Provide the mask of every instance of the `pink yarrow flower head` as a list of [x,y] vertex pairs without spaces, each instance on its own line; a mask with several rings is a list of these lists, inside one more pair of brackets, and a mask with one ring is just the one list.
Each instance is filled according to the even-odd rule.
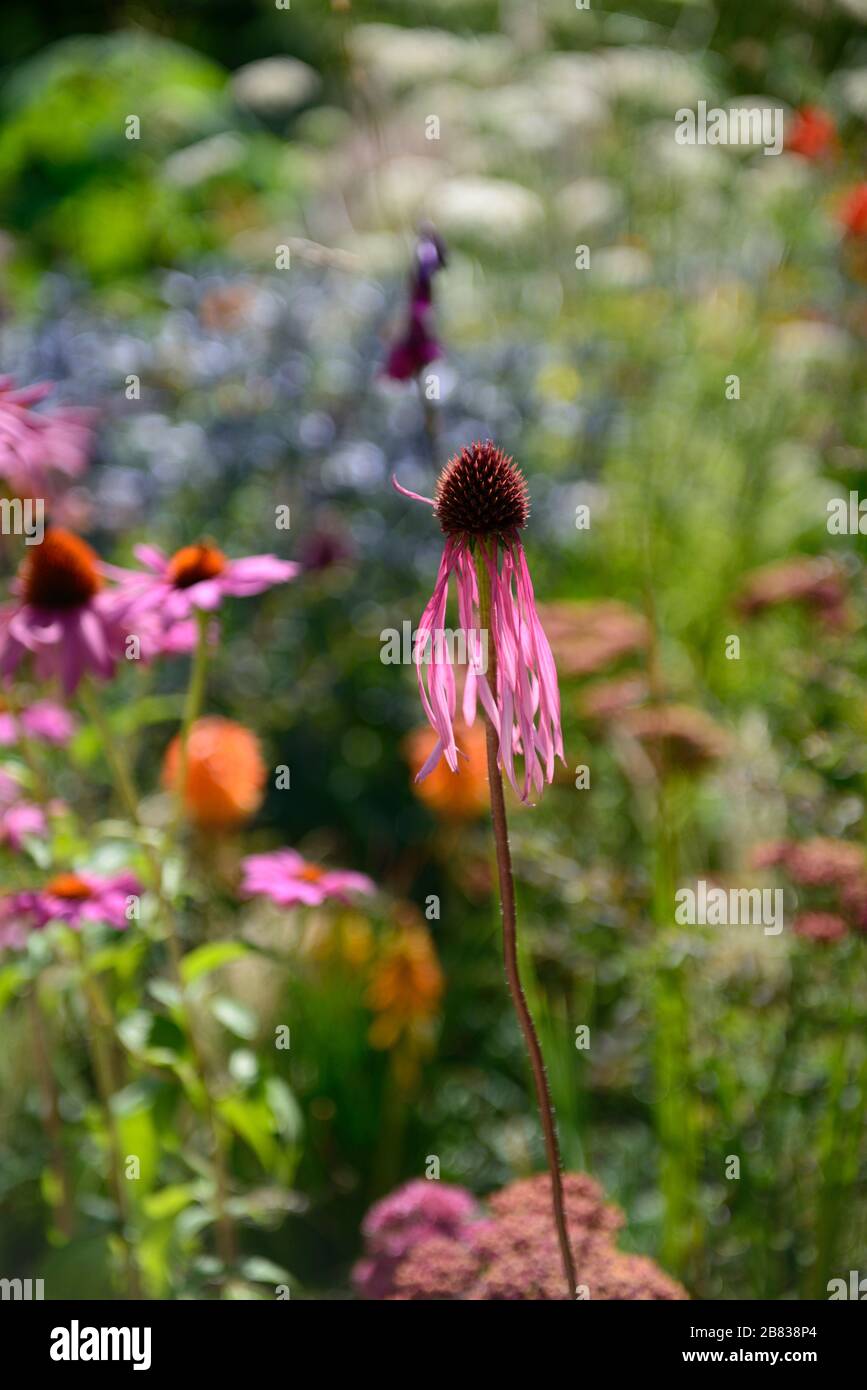
[[[467,446],[448,463],[438,479],[434,499],[423,498],[394,484],[402,494],[432,506],[446,538],[434,592],[420,620],[414,654],[423,709],[438,739],[416,780],[426,778],[443,755],[452,771],[457,772],[459,752],[455,741],[456,683],[452,664],[453,646],[444,629],[450,579],[456,580],[459,621],[472,657],[466,672],[462,705],[464,723],[473,725],[479,698],[499,740],[499,764],[523,802],[553,779],[555,758],[563,758],[559,692],[554,658],[537,612],[533,587],[520,537],[529,516],[529,496],[523,473],[490,441]],[[487,662],[482,670],[483,633],[487,632]],[[516,768],[515,756],[523,757],[523,773]]]
[[44,497],[51,492],[55,475],[68,479],[76,479],[85,471],[91,443],[91,411],[72,407],[55,407],[51,412],[33,409],[53,391],[53,383],[43,383],[17,389],[11,376],[0,377],[0,475],[15,492],[27,497]]
[[405,330],[391,348],[385,366],[385,374],[394,380],[404,381],[416,376],[431,362],[442,356],[442,349],[435,335],[432,322],[433,310],[432,278],[434,274],[446,265],[446,254],[442,240],[432,226],[427,223],[420,228],[414,255],[409,288],[409,311]]
[[202,542],[183,547],[170,557],[155,546],[145,545],[136,547],[134,554],[144,567],[143,571],[115,570],[111,572],[121,586],[115,601],[115,612],[127,621],[158,612],[168,629],[199,612],[215,612],[227,596],[246,597],[256,595],[273,586],[293,579],[299,571],[299,566],[270,554],[253,556],[232,560],[210,542]]
[[65,693],[70,696],[88,671],[106,680],[113,675],[117,656],[122,644],[122,633],[114,619],[111,595],[103,591],[104,569],[93,549],[78,536],[60,528],[47,528],[42,543],[29,548],[14,585],[15,601],[0,611],[0,677],[10,679],[26,656],[31,656],[37,679],[59,678]]
[[365,875],[350,870],[329,870],[304,859],[297,851],[287,848],[272,852],[249,856],[242,861],[242,894],[249,897],[260,896],[267,897],[279,907],[318,906],[329,900],[348,904],[353,894],[370,894],[376,891],[374,883]]
[[55,876],[39,890],[21,892],[13,895],[13,905],[19,920],[28,920],[33,929],[41,929],[50,922],[59,921],[78,930],[87,922],[101,923],[121,930],[127,928],[132,918],[131,909],[142,895],[142,885],[136,876],[128,872],[107,876],[84,872],[66,872]]

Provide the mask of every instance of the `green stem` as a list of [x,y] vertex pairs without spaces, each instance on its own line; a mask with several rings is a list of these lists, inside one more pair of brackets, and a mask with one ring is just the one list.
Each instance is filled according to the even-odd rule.
[[197,610],[197,641],[190,672],[190,678],[186,694],[179,736],[179,748],[178,771],[175,791],[176,803],[171,838],[175,838],[184,810],[188,771],[189,739],[192,728],[199,716],[204,700],[208,663],[208,630],[210,614]]
[[[500,894],[505,971],[512,1000],[530,1061],[551,1181],[553,1212],[569,1299],[577,1297],[576,1271],[569,1236],[563,1192],[561,1157],[552,1101],[542,1052],[522,984],[518,958],[516,901],[503,784],[499,763],[499,740],[493,725],[486,714],[486,743],[489,785]],[[480,630],[488,632],[488,663],[487,678],[492,694],[496,698],[496,653],[491,626],[491,589],[483,541],[478,541],[480,553],[475,559],[479,593]],[[493,558],[496,563],[496,541]]]
[[65,1158],[63,1142],[63,1123],[60,1110],[58,1089],[50,1061],[50,1049],[47,1037],[47,1027],[40,1000],[38,978],[34,980],[28,995],[36,1069],[42,1094],[43,1119],[49,1142],[52,1168],[56,1190],[56,1217],[58,1230],[67,1241],[74,1235],[74,1206],[72,1196],[72,1186]]
[[79,686],[79,696],[83,708],[89,720],[94,724],[101,738],[104,753],[112,774],[113,783],[126,812],[134,825],[140,826],[139,797],[126,759],[120,751],[108,718],[90,683],[86,680]]
[[[201,1087],[205,1114],[213,1151],[215,1182],[215,1204],[218,1250],[226,1269],[234,1263],[236,1252],[234,1224],[228,1210],[229,1185],[225,1157],[228,1136],[224,1134],[213,1095],[203,1048],[182,971],[183,951],[177,925],[176,913],[163,888],[161,864],[151,845],[145,843],[144,848],[154,891],[161,909],[172,972],[179,996],[191,1052]],[[83,706],[101,734],[106,757],[113,774],[116,789],[134,825],[141,829],[138,807],[139,799],[132,775],[114,736],[110,723],[92,690],[83,683],[81,689]],[[203,688],[205,659],[200,658],[194,665],[190,689]],[[193,698],[188,693],[187,710],[194,710]],[[203,624],[200,628],[200,645],[204,640],[202,634]]]
[[851,1039],[855,1035],[857,1014],[856,999],[859,975],[854,967],[853,953],[850,947],[849,961],[851,981],[834,1046],[828,1075],[829,1093],[818,1141],[818,1162],[820,1183],[817,1220],[817,1253],[813,1271],[813,1298],[823,1297],[827,1279],[835,1272],[833,1268],[847,1194],[847,1180],[850,1164],[845,1161],[847,1132],[849,1120],[844,1104],[850,1073],[848,1058]]
[[17,744],[23,761],[32,778],[34,795],[40,804],[47,805],[50,799],[50,790],[41,764],[31,740],[25,731],[21,719],[21,706],[15,698],[14,691],[10,690],[4,695],[10,713],[17,719]]
[[129,1211],[124,1185],[125,1179],[119,1132],[113,1106],[113,1098],[118,1088],[110,1047],[106,1045],[107,1004],[89,972],[83,941],[79,933],[74,933],[89,1021],[87,1042],[91,1057],[108,1143],[108,1171],[109,1185],[117,1205],[121,1242],[123,1247],[129,1297],[134,1300],[140,1299],[142,1295],[139,1271],[128,1233]]

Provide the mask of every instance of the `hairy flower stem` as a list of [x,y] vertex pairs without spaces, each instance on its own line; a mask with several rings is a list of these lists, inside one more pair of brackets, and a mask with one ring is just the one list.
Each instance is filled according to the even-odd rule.
[[[146,844],[144,848],[150,872],[151,884],[161,909],[172,972],[179,995],[191,1051],[201,1090],[204,1110],[213,1149],[217,1246],[222,1263],[228,1269],[235,1261],[237,1246],[234,1224],[228,1209],[229,1187],[225,1156],[225,1139],[209,1079],[209,1073],[182,970],[183,951],[177,927],[176,913],[163,888],[161,865],[152,847]],[[112,771],[116,790],[133,824],[140,828],[139,799],[131,773],[100,703],[84,683],[81,688],[83,705],[100,733],[106,758]],[[193,675],[191,687],[197,678]]]
[[65,1159],[63,1143],[63,1121],[60,1113],[58,1089],[51,1065],[46,1023],[39,996],[39,981],[35,978],[28,994],[35,1062],[42,1098],[43,1119],[49,1142],[51,1168],[56,1188],[56,1217],[58,1230],[67,1241],[74,1235],[74,1210],[71,1181]]
[[[551,1180],[553,1211],[569,1299],[576,1298],[577,1282],[564,1205],[561,1158],[552,1101],[541,1048],[522,984],[518,962],[516,904],[503,783],[498,761],[499,746],[498,735],[489,718],[485,714],[488,775],[501,907],[505,972],[513,1004],[530,1061]],[[484,555],[477,554],[475,561],[479,593],[480,630],[488,632],[488,661],[487,678],[492,694],[496,693],[496,652],[491,623],[491,586]]]
[[107,1005],[90,973],[81,936],[76,933],[75,939],[89,1021],[88,1042],[108,1144],[108,1169],[109,1185],[117,1208],[129,1298],[133,1300],[142,1299],[142,1292],[139,1271],[133,1248],[127,1233],[129,1210],[124,1185],[125,1179],[120,1138],[113,1106],[113,1098],[119,1088],[110,1049],[105,1036],[106,1029],[113,1021]]

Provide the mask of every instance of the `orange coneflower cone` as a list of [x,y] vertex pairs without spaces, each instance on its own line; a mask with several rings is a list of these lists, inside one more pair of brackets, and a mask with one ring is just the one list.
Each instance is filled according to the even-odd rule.
[[[227,831],[237,828],[252,817],[262,804],[267,771],[259,743],[254,734],[238,723],[221,717],[205,717],[195,722],[190,731],[187,744],[187,763],[183,804],[185,815],[198,828],[211,831]],[[180,738],[175,736],[166,752],[162,773],[162,784],[172,791],[176,789],[180,763]]]

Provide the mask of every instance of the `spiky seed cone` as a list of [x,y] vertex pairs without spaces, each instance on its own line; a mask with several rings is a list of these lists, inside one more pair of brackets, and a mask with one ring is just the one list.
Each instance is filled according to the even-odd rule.
[[435,511],[444,533],[477,536],[504,534],[525,526],[529,517],[530,503],[526,481],[515,463],[490,441],[473,443],[452,458],[443,470],[437,482],[435,492]]

